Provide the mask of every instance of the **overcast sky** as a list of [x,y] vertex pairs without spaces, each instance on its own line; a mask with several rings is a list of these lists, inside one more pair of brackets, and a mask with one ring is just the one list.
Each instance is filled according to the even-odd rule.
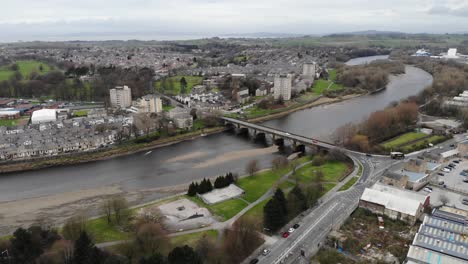
[[1,2],[0,41],[63,39],[109,38],[118,39],[130,38],[153,39],[163,38],[168,35],[181,38],[191,35],[208,36],[239,33],[267,32],[278,33],[321,34],[366,30],[370,29],[392,31],[440,33],[453,32],[468,32],[468,0],[12,0]]

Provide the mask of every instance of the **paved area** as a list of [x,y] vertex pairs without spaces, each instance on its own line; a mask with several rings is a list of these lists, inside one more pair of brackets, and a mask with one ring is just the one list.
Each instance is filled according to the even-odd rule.
[[[444,184],[448,186],[446,187],[457,188],[465,188],[468,192],[468,183],[463,182],[463,180],[468,178],[468,177],[460,175],[460,174],[464,169],[468,169],[468,160],[462,160],[459,164],[453,163],[453,160],[461,160],[459,159],[452,159],[449,163],[455,164],[456,166],[452,171],[447,173],[445,172],[440,171],[439,173],[445,174],[442,176],[437,175],[437,182],[444,181]],[[443,165],[442,168],[444,167]]]
[[195,203],[187,199],[181,199],[176,201],[160,205],[158,208],[161,214],[164,218],[163,223],[166,228],[171,231],[175,231],[191,229],[203,227],[210,225],[216,222],[216,221],[212,216],[208,209],[200,207]]
[[215,189],[208,193],[201,195],[200,195],[204,202],[208,204],[212,204],[217,203],[237,197],[243,194],[244,190],[234,184],[231,184],[227,187],[219,189]]

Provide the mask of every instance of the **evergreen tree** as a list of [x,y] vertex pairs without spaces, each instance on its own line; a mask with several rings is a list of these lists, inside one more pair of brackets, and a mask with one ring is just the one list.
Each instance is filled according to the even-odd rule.
[[99,249],[95,247],[87,233],[84,231],[82,231],[78,239],[75,241],[73,257],[73,264],[82,264],[101,263],[102,259],[102,254]]
[[278,188],[275,193],[273,197],[273,199],[277,200],[280,206],[281,210],[283,210],[284,215],[287,215],[287,201],[285,197],[284,192],[279,188]]
[[18,263],[33,263],[36,258],[41,255],[43,251],[42,251],[40,243],[35,242],[30,231],[20,228],[15,231],[11,240],[11,253],[17,264]]
[[206,179],[204,179],[200,182],[199,189],[198,187],[199,194],[203,194],[207,192],[207,184]]
[[288,211],[290,218],[291,219],[298,215],[300,213],[304,211],[308,208],[307,201],[306,197],[302,191],[298,186],[295,186],[288,195],[287,204]]
[[139,264],[165,264],[166,262],[164,258],[161,254],[157,253],[148,257],[144,257],[139,260]]
[[226,174],[226,180],[228,183],[229,184],[230,184],[234,183],[234,178],[232,173],[230,172]]
[[194,188],[196,192],[196,193],[200,193],[200,187],[198,183],[199,182],[195,182],[194,184]]
[[169,264],[202,264],[203,262],[199,255],[190,247],[186,245],[182,247],[177,247],[172,250],[168,255],[168,260]]
[[197,193],[196,187],[194,183],[192,182],[189,186],[187,193],[187,195],[192,197],[196,195]]
[[269,229],[273,232],[279,230],[282,226],[286,224],[287,220],[287,216],[284,211],[281,204],[280,203],[277,199],[273,198],[265,205],[264,210],[264,227]]
[[207,187],[207,191],[205,192],[209,192],[213,190],[213,186],[209,178],[206,182]]

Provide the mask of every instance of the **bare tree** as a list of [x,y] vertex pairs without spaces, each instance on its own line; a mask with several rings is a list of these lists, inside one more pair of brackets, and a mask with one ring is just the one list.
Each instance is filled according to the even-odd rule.
[[262,240],[258,232],[259,225],[254,219],[246,217],[242,217],[233,224],[232,228],[225,231],[225,237],[223,245],[224,253],[229,257],[225,259],[227,263],[240,263],[254,250],[262,244]]
[[113,205],[113,201],[110,199],[105,199],[107,200],[103,200],[101,206],[101,210],[106,216],[108,224],[112,222],[111,215],[112,217]]
[[114,214],[116,222],[116,223],[120,225],[122,222],[122,220],[127,220],[123,218],[125,218],[126,212],[128,208],[128,204],[127,200],[123,197],[116,197],[112,199],[112,207]]
[[446,205],[450,202],[449,198],[444,194],[440,194],[439,197],[439,199],[442,204],[443,205],[445,206]]
[[288,160],[288,159],[282,156],[281,156],[274,158],[272,161],[272,165],[273,169],[277,170],[278,169],[283,168],[287,166],[289,161]]
[[88,219],[85,213],[81,212],[76,215],[68,219],[65,223],[62,231],[63,235],[66,239],[74,241],[77,240],[80,235],[83,231],[86,231],[86,223]]
[[246,170],[250,176],[253,176],[259,169],[259,165],[258,160],[252,160],[250,161],[249,161],[246,167]]
[[153,223],[146,223],[138,227],[135,238],[135,243],[137,247],[141,250],[143,255],[152,255],[158,252],[161,252],[162,249],[167,249],[169,244],[169,240],[166,233],[159,224]]

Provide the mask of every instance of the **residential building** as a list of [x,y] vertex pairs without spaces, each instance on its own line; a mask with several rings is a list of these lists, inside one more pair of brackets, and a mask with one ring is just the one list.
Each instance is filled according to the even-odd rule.
[[366,188],[359,201],[359,207],[361,207],[369,210],[376,214],[385,215],[392,219],[405,221],[410,224],[414,224],[419,219],[423,213],[425,208],[429,205],[429,196],[391,186],[385,185],[380,183],[376,183],[370,188]]
[[317,66],[315,62],[312,62],[308,63],[304,63],[303,66],[303,71],[302,73],[303,77],[307,78],[308,79],[314,80],[314,79],[316,75],[316,70]]
[[267,95],[267,89],[263,86],[261,87],[256,89],[255,92],[255,96],[263,96]]
[[31,118],[31,123],[33,124],[37,124],[44,123],[53,122],[57,121],[57,111],[54,109],[42,109],[33,112]]
[[430,175],[436,172],[441,165],[441,164],[420,159],[411,159],[406,162],[398,164],[392,167],[390,171],[385,174],[381,181],[386,184],[396,186],[403,188],[410,189],[416,191],[422,189],[426,185],[427,185],[430,179]]
[[162,103],[161,98],[155,95],[146,95],[141,98],[137,99],[133,104],[138,110],[141,113],[157,113],[162,112],[163,108],[162,107]]
[[179,107],[175,107],[177,108],[172,109],[167,113],[167,117],[172,120],[173,120],[174,124],[177,128],[186,129],[191,129],[193,125],[193,118],[190,114],[189,110],[184,108]]
[[247,103],[250,97],[249,94],[249,90],[247,88],[243,88],[238,92],[237,97],[237,102],[240,103]]
[[468,263],[468,242],[467,229],[468,219],[465,214],[459,214],[460,209],[452,210],[445,210],[444,208],[440,209],[433,209],[432,215],[426,215],[409,249],[405,263],[412,264],[423,264],[442,263],[457,264]]
[[110,102],[112,107],[121,108],[126,108],[130,107],[132,103],[131,88],[128,88],[130,87],[123,85],[125,86],[118,86],[112,89],[110,89]]
[[287,101],[291,99],[291,92],[292,88],[293,76],[292,74],[280,74],[275,76],[274,83],[274,98],[278,100],[282,96],[283,100]]
[[398,173],[392,172],[388,172],[384,174],[382,179],[381,182],[387,185],[389,185],[394,186],[399,188],[404,189],[408,188],[409,177],[406,175],[405,175]]
[[14,110],[0,110],[0,119],[16,119],[20,117],[20,111]]

